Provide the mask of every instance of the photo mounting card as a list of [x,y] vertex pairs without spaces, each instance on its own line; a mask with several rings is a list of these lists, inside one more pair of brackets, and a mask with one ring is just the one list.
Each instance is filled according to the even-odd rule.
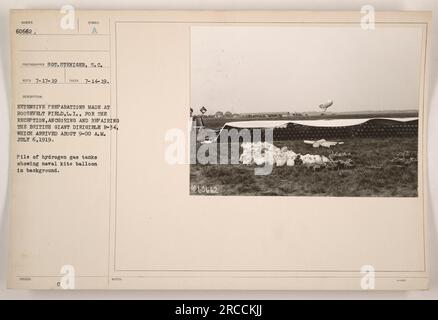
[[428,288],[427,239],[427,144],[428,78],[431,12],[199,11],[79,11],[69,7],[64,10],[12,10],[10,14],[12,75],[11,111],[9,287],[27,289],[227,289],[256,290],[407,290]]

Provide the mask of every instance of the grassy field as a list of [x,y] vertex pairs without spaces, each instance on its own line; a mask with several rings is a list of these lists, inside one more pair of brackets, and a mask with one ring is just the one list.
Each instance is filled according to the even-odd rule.
[[204,194],[208,195],[289,196],[349,196],[354,197],[361,196],[384,197],[417,197],[417,174],[418,170],[417,161],[417,138],[353,138],[344,140],[345,144],[328,148],[315,148],[300,141],[283,141],[273,143],[279,148],[285,146],[297,153],[306,154],[330,155],[331,152],[348,153],[348,157],[353,160],[355,167],[348,169],[335,169],[323,168],[316,170],[300,165],[289,167],[274,167],[272,173],[266,176],[255,176],[254,171],[255,165],[210,165],[192,164],[190,172],[190,193],[196,195]]

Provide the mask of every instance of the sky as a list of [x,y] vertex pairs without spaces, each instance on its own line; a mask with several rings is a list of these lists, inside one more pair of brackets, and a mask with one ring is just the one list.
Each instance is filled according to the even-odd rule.
[[417,26],[377,25],[375,30],[362,30],[359,25],[292,26],[288,25],[271,26],[193,26],[191,30],[191,106],[196,110],[205,105],[210,115],[218,111],[230,111],[234,113],[261,112],[301,112],[320,111],[318,105],[332,99],[334,103],[329,112],[393,110],[418,110],[422,56],[421,51],[422,29]]

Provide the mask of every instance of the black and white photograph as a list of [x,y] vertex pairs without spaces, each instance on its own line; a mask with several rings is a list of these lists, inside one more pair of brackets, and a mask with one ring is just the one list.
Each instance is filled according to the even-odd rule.
[[419,116],[421,103],[422,55],[422,29],[417,26],[408,27],[398,24],[377,24],[371,28],[364,28],[359,24],[266,24],[232,24],[211,26],[191,26],[191,78],[190,115],[191,133],[190,194],[209,196],[320,196],[343,197],[418,197]]

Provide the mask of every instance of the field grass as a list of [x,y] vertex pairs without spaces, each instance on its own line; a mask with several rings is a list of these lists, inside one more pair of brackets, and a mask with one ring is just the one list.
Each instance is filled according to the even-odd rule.
[[331,152],[347,152],[354,162],[355,168],[331,170],[327,168],[316,170],[300,165],[289,167],[274,167],[271,175],[261,176],[255,176],[254,171],[255,165],[250,165],[192,164],[190,171],[190,194],[224,195],[271,196],[347,196],[356,197],[360,196],[377,197],[417,197],[418,175],[417,157],[418,141],[416,137],[410,138],[354,138],[343,140],[345,144],[328,148],[315,148],[300,141],[282,141],[273,143],[280,148],[285,146],[297,153],[306,154],[316,154],[328,156]]

